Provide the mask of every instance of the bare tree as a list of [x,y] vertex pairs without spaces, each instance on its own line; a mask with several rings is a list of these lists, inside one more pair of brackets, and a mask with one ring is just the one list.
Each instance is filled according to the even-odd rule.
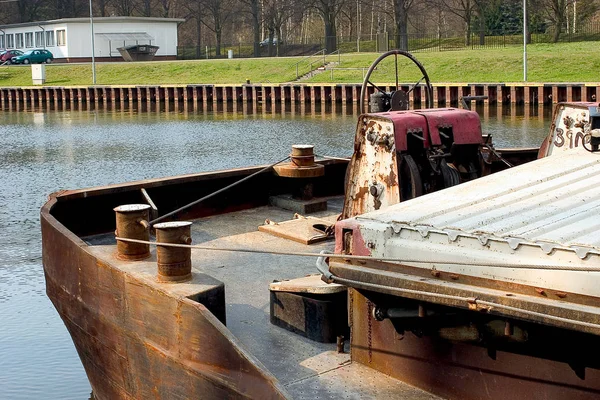
[[395,44],[396,48],[401,50],[408,51],[408,17],[409,11],[413,5],[413,0],[393,0],[393,7],[395,27]]
[[174,9],[176,8],[176,4],[177,4],[176,0],[159,0],[160,12],[160,16],[164,18],[174,17],[175,14]]
[[201,53],[202,38],[202,34],[203,18],[205,17],[204,13],[203,0],[190,0],[184,3],[184,8],[186,12],[185,17],[186,21],[194,21],[193,29],[195,30],[194,35],[194,40],[196,51],[196,57],[200,59]]
[[17,2],[18,17],[15,22],[26,22],[38,20],[43,17],[44,13],[43,5],[45,4],[44,0],[21,0]]
[[99,15],[100,17],[104,17],[109,16],[108,11],[110,4],[110,0],[97,0],[95,9],[94,13],[95,15]]
[[246,7],[246,11],[250,14],[251,18],[253,42],[253,57],[260,57],[260,44],[259,46],[260,39],[261,27],[260,29],[262,6],[261,8],[262,1],[258,0],[238,0]]
[[[283,29],[282,29],[286,22],[296,13],[302,11],[297,5],[297,3],[284,0],[264,0],[264,24],[268,34],[269,57],[273,55],[272,44],[275,44],[276,50],[276,54],[279,55],[279,49],[284,40]],[[277,38],[276,42],[273,40]]]
[[339,14],[344,7],[348,4],[348,0],[312,0],[312,7],[316,9],[323,20],[325,37],[325,47],[327,52],[334,52],[337,48],[337,36],[336,21]]
[[[572,5],[574,1],[572,0],[531,0],[533,7],[541,12],[544,18],[552,24],[553,31],[552,42],[558,42],[562,33],[566,26],[567,22],[567,13],[568,7]],[[597,1],[593,0],[577,0],[577,21],[582,22],[597,12],[599,7]]]
[[203,0],[203,7],[207,17],[202,19],[202,23],[215,34],[216,46],[216,55],[217,57],[221,56],[221,49],[223,29],[227,22],[231,19],[235,12],[236,8],[233,0]]
[[151,0],[141,0],[141,4],[142,14],[144,17],[148,17],[152,16],[152,7]]
[[[458,17],[464,23],[465,45],[467,46],[471,46],[472,22],[473,17],[476,12],[476,0],[432,0],[432,3],[436,4],[450,13]],[[565,0],[557,0],[561,2]]]
[[131,16],[134,14],[135,6],[132,0],[114,0],[114,6],[116,15],[123,16]]
[[85,10],[89,9],[87,4],[89,3],[78,0],[55,0],[50,4],[51,14],[55,18],[67,18],[76,17],[83,14]]

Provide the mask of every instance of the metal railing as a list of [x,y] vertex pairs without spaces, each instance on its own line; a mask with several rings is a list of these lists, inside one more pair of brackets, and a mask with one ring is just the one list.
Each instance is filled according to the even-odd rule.
[[[326,50],[327,49],[323,49],[319,51],[306,57],[299,61],[295,64],[296,74],[296,79],[300,78],[299,71],[299,65],[316,56],[319,56],[319,61],[322,55],[323,61],[323,65],[325,64]],[[313,61],[309,63],[309,72],[313,70],[312,66],[317,61]]]

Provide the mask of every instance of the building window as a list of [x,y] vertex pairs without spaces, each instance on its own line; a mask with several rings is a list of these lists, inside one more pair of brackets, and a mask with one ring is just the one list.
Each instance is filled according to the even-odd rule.
[[5,35],[3,34],[1,35],[0,36],[0,49],[4,49],[6,48],[5,45]]
[[57,45],[60,46],[66,46],[66,31],[64,30],[57,30],[56,33],[56,37]]
[[14,35],[12,34],[7,34],[6,37],[6,48],[14,48]]
[[44,45],[44,32],[42,31],[38,31],[36,32],[35,33],[35,47],[43,47]]
[[34,46],[33,37],[33,32],[26,32],[25,35],[25,46],[29,48],[33,47]]
[[54,33],[54,31],[50,30],[51,31],[46,31],[46,46],[50,47],[55,46]]
[[19,34],[15,34],[16,38],[16,48],[23,48],[24,46],[24,37],[23,33],[17,33]]

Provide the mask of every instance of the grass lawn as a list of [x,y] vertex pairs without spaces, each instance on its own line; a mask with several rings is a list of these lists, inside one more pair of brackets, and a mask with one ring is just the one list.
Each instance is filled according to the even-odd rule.
[[[310,62],[317,58],[307,61],[300,57],[280,58],[236,59],[146,62],[134,63],[96,63],[97,85],[224,84],[242,84],[248,79],[253,83],[273,84],[296,80],[296,63],[300,74],[308,72]],[[500,49],[480,50],[465,50],[438,52],[420,52],[413,54],[426,68],[432,83],[499,83],[523,81],[522,47],[515,46]],[[528,82],[600,82],[600,53],[590,50],[596,48],[600,42],[588,42],[528,45]],[[309,83],[361,83],[366,70],[379,55],[378,53],[350,53],[341,55],[341,63],[336,69],[318,74],[305,81]],[[46,85],[54,86],[91,85],[91,64],[53,64],[46,67]],[[0,66],[0,86],[31,86],[31,72],[29,66]],[[420,70],[407,59],[398,58],[399,81],[413,83],[421,78]],[[389,58],[373,73],[371,81],[381,83],[394,81],[394,58]],[[338,55],[329,57],[327,61],[337,61]]]

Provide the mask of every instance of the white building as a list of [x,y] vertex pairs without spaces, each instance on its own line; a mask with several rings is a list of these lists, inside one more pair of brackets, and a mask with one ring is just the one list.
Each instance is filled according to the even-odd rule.
[[[55,20],[5,25],[0,25],[0,49],[18,49],[24,51],[36,48],[45,48],[53,53],[55,60],[60,62],[87,61],[91,60],[91,26],[89,18],[66,18]],[[177,26],[186,20],[166,18],[127,17],[97,17],[92,20],[95,40],[95,58],[100,61],[123,61],[117,48],[138,44],[160,46],[155,57],[161,59],[175,59],[177,52]]]

